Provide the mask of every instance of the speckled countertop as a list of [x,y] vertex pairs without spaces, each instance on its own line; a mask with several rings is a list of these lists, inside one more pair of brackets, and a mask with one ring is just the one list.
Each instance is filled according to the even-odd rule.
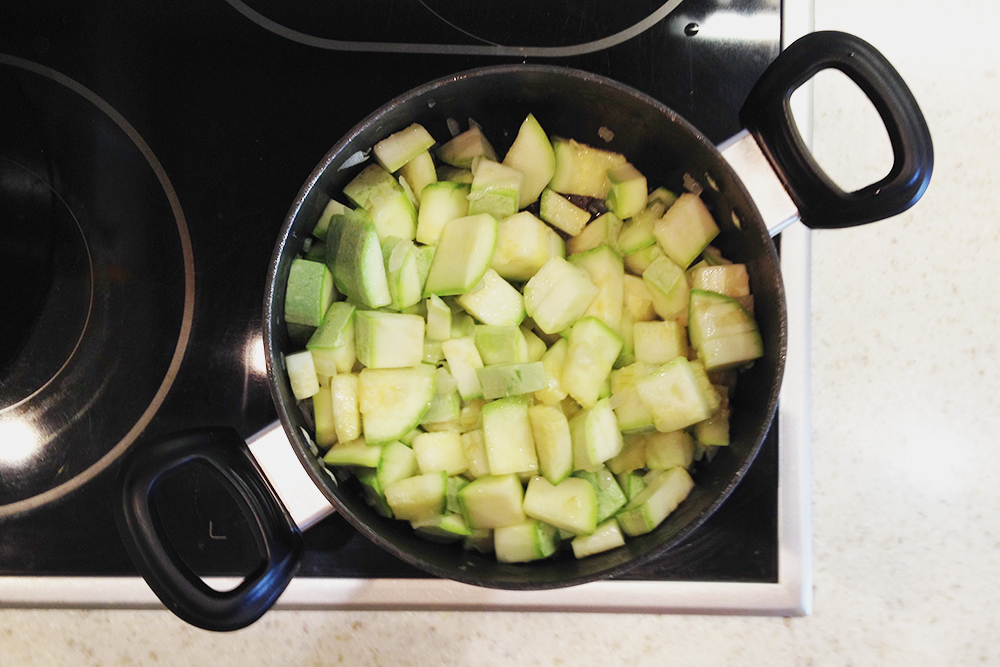
[[[913,211],[871,227],[812,234],[812,442],[815,600],[813,614],[805,619],[515,613],[371,612],[273,612],[245,631],[219,636],[191,628],[164,611],[0,610],[0,665],[358,665],[587,665],[610,664],[923,665],[1000,664],[1000,518],[1000,373],[1000,260],[1000,85],[998,81],[1000,4],[987,0],[959,0],[945,5],[927,0],[816,0],[815,28],[848,30],[875,44],[901,72],[922,105],[935,141],[935,175],[925,197]],[[845,185],[881,166],[877,135],[851,129],[864,119],[865,110],[846,101],[845,88],[834,78],[816,90],[814,151],[822,164]]]

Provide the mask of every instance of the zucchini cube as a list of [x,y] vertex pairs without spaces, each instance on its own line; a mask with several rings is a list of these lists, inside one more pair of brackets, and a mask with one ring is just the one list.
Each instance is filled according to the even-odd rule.
[[515,474],[481,476],[458,491],[458,497],[462,512],[470,529],[493,529],[522,523],[527,519],[523,511],[523,487]]

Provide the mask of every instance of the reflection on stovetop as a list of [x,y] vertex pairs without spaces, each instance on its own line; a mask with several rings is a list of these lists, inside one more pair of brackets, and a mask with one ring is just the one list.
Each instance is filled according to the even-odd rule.
[[[731,497],[698,531],[669,552],[620,578],[647,580],[777,582],[777,444],[773,428],[755,462]],[[134,574],[134,569],[118,539],[112,509],[113,470],[72,495],[32,512],[19,520],[2,524],[4,540],[0,540],[0,575],[32,574],[98,576]],[[237,509],[223,502],[227,493],[206,477],[178,482],[173,488],[164,490],[166,501],[174,504],[173,525],[166,526],[176,548],[195,571],[204,576],[247,574],[257,562],[249,546],[252,542]],[[365,539],[336,514],[306,531],[306,549],[298,576],[362,578],[377,577],[425,577],[422,572],[398,560]]]
[[[439,0],[392,3],[396,24],[416,35],[450,37],[455,44],[565,45],[588,42],[621,32],[668,7],[665,17],[607,48],[556,58],[472,55],[445,51],[419,54],[378,51],[358,53],[298,41],[251,20],[238,6],[251,9],[290,29],[331,38],[330,17],[315,22],[290,5],[257,0],[222,0],[149,3],[108,2],[96,7],[55,0],[6,7],[0,27],[0,54],[53,71],[97,95],[130,124],[168,176],[189,229],[195,279],[195,301],[190,339],[173,388],[135,445],[173,430],[216,424],[231,425],[246,437],[273,421],[275,413],[260,362],[260,323],[263,289],[274,240],[297,190],[324,153],[367,113],[415,85],[468,68],[526,60],[576,67],[615,78],[663,100],[717,143],[739,130],[738,108],[758,75],[779,50],[778,0],[685,0],[679,3],[634,2],[614,12],[586,3],[517,2],[545,19],[516,40],[507,16],[486,28],[470,20],[463,3]],[[130,575],[134,572],[118,539],[112,509],[115,465],[82,487],[44,506],[0,518],[0,575]],[[699,531],[672,552],[631,575],[640,578],[769,582],[777,579],[777,445],[774,427],[756,462],[728,502]],[[301,577],[422,576],[359,537],[335,515],[307,532]],[[230,552],[222,566],[211,557],[218,549],[242,552],[232,517],[208,483],[178,481],[181,496],[194,485],[198,493],[185,510],[194,518],[189,531],[181,520],[175,528],[177,541],[189,543],[190,558],[204,574],[239,572],[253,563],[236,561]],[[431,32],[417,31],[405,12],[424,14]],[[69,200],[67,215],[78,215],[92,203]],[[90,138],[99,154],[107,139],[97,131]]]

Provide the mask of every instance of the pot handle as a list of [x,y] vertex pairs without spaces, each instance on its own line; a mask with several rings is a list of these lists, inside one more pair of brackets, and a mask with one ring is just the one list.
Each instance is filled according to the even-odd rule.
[[[811,228],[827,229],[853,226],[891,217],[904,211],[917,202],[927,187],[933,167],[933,150],[929,129],[914,97],[896,70],[874,47],[858,37],[840,32],[822,31],[805,35],[790,45],[767,69],[752,90],[740,112],[741,121],[754,137],[798,208],[803,223]],[[791,94],[820,70],[835,68],[851,78],[871,101],[884,123],[894,153],[894,164],[885,178],[855,192],[845,193],[826,175],[813,158],[796,128],[790,107]]]
[[[297,570],[303,546],[301,533],[273,492],[242,438],[230,428],[209,428],[177,433],[138,449],[125,465],[119,477],[121,493],[116,506],[118,528],[131,559],[152,590],[168,608],[185,621],[206,630],[227,631],[240,629],[253,623],[274,604]],[[263,562],[232,591],[221,592],[208,587],[183,561],[167,539],[153,502],[159,482],[169,473],[183,466],[197,463],[209,465],[228,486],[248,522],[253,526],[258,548],[263,555]]]

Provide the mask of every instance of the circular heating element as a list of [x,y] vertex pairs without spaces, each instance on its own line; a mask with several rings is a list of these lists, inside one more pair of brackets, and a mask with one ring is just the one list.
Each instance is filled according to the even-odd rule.
[[464,2],[459,0],[374,0],[364,3],[290,3],[277,0],[227,0],[232,7],[258,25],[287,39],[318,48],[347,51],[530,57],[572,57],[605,49],[633,38],[660,22],[681,4],[681,0],[643,0],[609,5],[595,0],[517,0],[505,3]]
[[4,213],[4,243],[0,248],[0,283],[17,288],[5,290],[2,297],[6,323],[0,329],[0,411],[12,408],[28,400],[56,378],[78,349],[91,313],[94,286],[93,265],[83,231],[70,210],[46,181],[23,165],[0,156],[0,208]]
[[0,516],[22,511],[66,494],[103,470],[135,440],[163,402],[178,371],[189,338],[194,297],[193,259],[187,228],[177,197],[159,162],[132,126],[104,100],[77,82],[38,64],[0,55],[0,123],[5,129],[0,140],[0,255],[0,311],[4,320],[0,336]]

